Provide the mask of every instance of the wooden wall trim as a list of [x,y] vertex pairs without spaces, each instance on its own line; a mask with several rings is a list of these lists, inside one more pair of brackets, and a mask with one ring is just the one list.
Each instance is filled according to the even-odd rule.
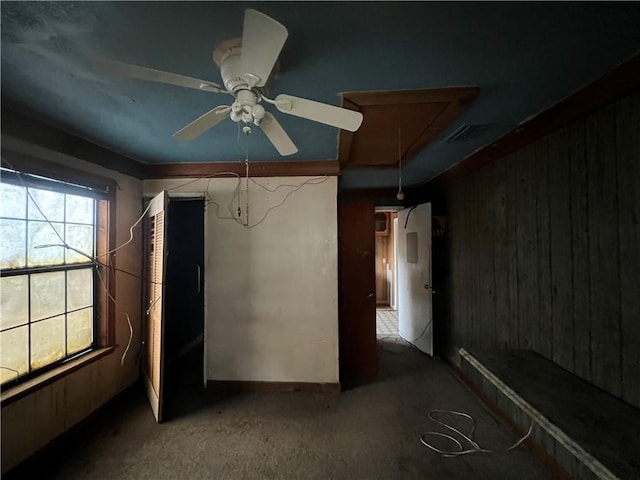
[[[348,157],[351,147],[353,141],[354,133],[347,130],[340,129],[338,135],[338,161],[344,163]],[[360,111],[360,107],[343,96],[345,95],[341,93],[341,104],[342,108],[349,109],[355,111]]]
[[343,98],[360,107],[370,105],[385,105],[440,102],[447,102],[458,101],[464,105],[469,103],[478,96],[480,89],[476,86],[457,86],[453,87],[448,87],[419,89],[379,91],[345,92],[341,94]]
[[296,392],[319,393],[340,393],[340,383],[336,382],[332,383],[304,382],[281,382],[259,381],[241,381],[219,380],[207,380],[207,388],[211,388],[225,391],[244,392],[265,392],[269,393],[280,392]]
[[339,192],[341,198],[346,200],[357,199],[357,200],[370,199],[387,198],[396,197],[398,191],[398,187],[379,187],[377,188],[359,188],[341,189]]
[[[324,161],[272,162],[249,162],[249,175],[253,177],[276,177],[299,176],[334,176],[339,174],[339,165],[337,160],[328,160]],[[159,178],[204,177],[211,176],[225,172],[232,172],[239,175],[245,176],[245,162],[211,162],[209,163],[177,163],[153,165],[148,166],[146,178],[150,179]]]
[[116,344],[116,306],[115,302],[116,294],[116,256],[106,254],[116,248],[117,231],[116,214],[116,189],[114,188],[109,191],[107,199],[99,202],[97,212],[98,212],[97,233],[98,239],[96,243],[98,258],[102,258],[104,263],[113,268],[103,268],[102,279],[107,289],[100,289],[96,297],[96,307],[98,311],[98,330],[97,341],[99,347],[107,347]]
[[27,396],[84,367],[114,352],[118,345],[114,345],[108,347],[96,349],[77,358],[71,360],[55,368],[21,384],[2,390],[0,398],[0,403],[2,409],[13,403]]
[[[397,199],[398,187],[380,187],[378,188],[343,188],[339,190],[339,202],[344,203],[357,201],[370,200],[374,202],[375,206],[395,206],[406,207],[422,203],[433,202],[434,198],[432,191],[427,191],[422,187],[403,187],[403,191],[405,198],[401,201]],[[432,211],[434,215],[444,215],[443,206],[440,202],[432,204]]]
[[31,116],[20,113],[7,105],[8,101],[2,98],[2,133],[79,159],[140,179],[145,178],[147,165],[125,156],[99,146],[91,142],[64,131]]
[[[510,429],[516,437],[521,438],[527,433],[519,426],[515,422],[503,409],[486,395],[480,386],[475,383],[466,373],[456,365],[446,356],[442,356],[450,371],[453,377],[477,398],[505,428]],[[550,455],[538,444],[532,436],[524,441],[522,445],[547,468],[553,479],[562,480],[569,480],[571,477],[555,458]]]
[[[343,107],[361,112],[364,116],[363,127],[354,133],[340,130],[338,142],[338,160],[344,169],[396,169],[399,161],[398,156],[399,131],[402,126],[402,162],[405,166],[411,160],[448,125],[479,95],[480,89],[475,86],[459,86],[423,89],[351,92],[341,94]],[[398,133],[388,137],[391,124],[391,131]],[[379,143],[382,138],[384,143]]]
[[588,114],[640,88],[640,53],[595,81],[572,94],[552,107],[544,111],[520,125],[515,129],[498,140],[474,153],[455,166],[437,176],[428,183],[437,182],[445,182],[457,177],[464,176],[535,141]]

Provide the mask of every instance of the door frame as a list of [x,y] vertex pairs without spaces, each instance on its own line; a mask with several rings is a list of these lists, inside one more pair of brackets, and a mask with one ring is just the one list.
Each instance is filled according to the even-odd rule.
[[207,386],[207,354],[208,324],[207,320],[208,316],[208,307],[206,287],[207,283],[206,276],[209,253],[207,246],[209,222],[207,216],[207,205],[205,193],[168,191],[169,199],[174,198],[178,198],[181,200],[204,200],[204,262],[203,269],[205,273],[202,282],[202,287],[204,290],[204,334],[203,371],[202,386],[206,388]]
[[[203,271],[207,272],[208,254],[207,246],[209,222],[207,220],[207,208],[206,195],[201,192],[180,192],[167,190],[168,199],[170,202],[172,198],[183,200],[204,200],[204,260]],[[206,288],[206,272],[202,280],[202,287],[204,290],[204,320],[203,371],[202,386],[206,388],[207,384],[207,328],[208,308]],[[143,208],[147,205],[155,195],[150,193],[143,194]],[[145,308],[143,308],[143,316],[145,312]]]
[[393,305],[389,305],[397,312],[398,310],[398,279],[397,275],[398,267],[398,256],[397,252],[398,236],[398,217],[396,216],[393,220],[393,251],[394,259],[393,282]]

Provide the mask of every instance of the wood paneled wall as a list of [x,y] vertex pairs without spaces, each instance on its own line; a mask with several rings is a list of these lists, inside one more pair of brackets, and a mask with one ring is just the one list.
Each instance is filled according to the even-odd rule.
[[389,267],[391,275],[390,281],[387,281],[387,299],[390,306],[397,308],[395,296],[396,295],[394,282],[395,280],[395,271],[396,267],[395,262],[394,239],[395,234],[394,229],[394,221],[397,217],[397,212],[390,212],[389,225],[389,239],[387,243],[387,248],[386,257]]
[[450,271],[445,289],[448,301],[448,318],[442,321],[440,350],[454,359],[457,347],[531,349],[608,392],[640,408],[640,92],[636,92],[585,117],[469,175],[452,181],[446,192],[449,228],[447,234]]
[[376,286],[376,304],[384,305],[389,303],[386,269],[388,260],[388,254],[389,236],[375,236],[375,264]]
[[[395,305],[393,278],[393,273],[395,268],[394,247],[394,230],[393,225],[394,219],[398,217],[396,212],[388,212],[388,235],[380,236],[375,236],[375,259],[376,281],[376,304],[381,305]],[[387,265],[391,274],[391,279],[387,278]]]

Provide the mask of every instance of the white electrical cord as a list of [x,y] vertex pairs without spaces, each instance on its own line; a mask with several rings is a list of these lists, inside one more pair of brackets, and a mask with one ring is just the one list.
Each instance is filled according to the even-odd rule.
[[129,315],[125,311],[125,315],[127,319],[130,331],[130,337],[124,352],[121,358],[121,366],[125,365],[124,364],[124,361],[129,349],[132,342],[133,336],[133,329],[131,321]]
[[213,200],[208,193],[208,189],[210,184],[210,180],[218,176],[232,176],[237,178],[238,183],[233,193],[234,197],[239,192],[241,183],[241,177],[237,172],[225,171],[223,172],[219,172],[209,175],[192,179],[186,182],[166,190],[167,192],[180,189],[202,180],[208,180],[207,185],[204,190],[203,194],[207,201],[205,205],[206,206],[212,203],[217,207],[216,215],[218,219],[228,219],[230,220],[235,219],[231,210],[232,208],[233,198],[229,201],[228,208],[230,213],[230,217],[221,217],[219,212],[220,208],[219,204]]
[[286,194],[281,202],[268,208],[261,219],[252,225],[248,225],[234,215],[233,206],[233,202],[241,188],[242,184],[240,175],[234,172],[221,172],[208,176],[197,178],[167,190],[175,190],[205,179],[210,179],[216,176],[227,176],[231,175],[236,177],[238,182],[230,197],[227,207],[230,216],[220,216],[221,206],[207,192],[205,195],[207,201],[206,205],[213,204],[216,208],[216,217],[220,220],[233,220],[240,225],[251,230],[264,222],[271,211],[282,206],[291,195],[306,185],[316,185],[326,182],[330,177],[328,176],[311,178],[300,184],[281,184],[276,187],[271,189],[266,186],[261,184],[252,178],[248,178],[250,182],[270,193],[274,193],[279,189],[285,187],[293,188]]
[[[310,179],[298,185],[292,190],[287,193],[284,197],[281,202],[268,208],[263,216],[259,221],[252,225],[244,225],[246,228],[251,229],[256,227],[263,223],[266,219],[271,211],[282,206],[286,202],[290,195],[296,192],[306,185],[315,185],[323,183],[331,177],[325,176],[327,177],[322,177]],[[257,185],[269,191],[267,188],[261,185],[254,181]]]
[[146,311],[146,315],[148,316],[153,307],[162,297],[163,296],[158,296],[157,298],[152,301]]
[[406,339],[405,335],[401,332],[399,330],[399,335],[409,343],[413,343],[419,340],[426,333],[428,328],[432,325],[432,320],[430,320],[426,325],[418,336],[413,339]]
[[20,372],[17,370],[9,367],[1,366],[0,365],[0,369],[8,370],[16,374],[16,378],[17,380],[20,376]]
[[[527,433],[515,443],[506,449],[500,450],[494,450],[481,447],[473,438],[476,426],[475,419],[470,415],[459,411],[433,409],[429,413],[429,418],[436,423],[453,432],[458,435],[472,447],[465,448],[459,440],[451,435],[445,433],[434,431],[430,431],[423,434],[420,438],[421,443],[432,450],[447,458],[476,453],[491,453],[506,452],[516,448],[532,434],[534,424],[532,423]],[[471,424],[471,428],[469,433],[465,434],[458,429],[445,422],[434,417],[434,414],[444,414],[458,416],[470,420]],[[457,450],[443,450],[429,443],[424,439],[428,436],[444,438],[450,441],[456,446]]]
[[[248,221],[248,203],[245,206],[246,223],[233,214],[240,212],[233,212],[233,202],[236,196],[239,205],[240,201],[241,176],[238,173],[229,171],[219,172],[189,180],[179,185],[166,189],[167,192],[180,189],[192,184],[206,179],[210,180],[215,177],[222,176],[233,176],[237,178],[238,183],[231,196],[227,205],[229,216],[220,216],[220,204],[212,199],[208,191],[209,183],[208,181],[204,195],[207,200],[205,206],[212,204],[216,206],[216,217],[220,220],[233,220],[240,225],[248,229],[252,229],[263,223],[266,219],[271,211],[283,205],[291,194],[297,191],[305,185],[311,185],[320,184],[328,180],[330,176],[318,177],[312,178],[298,185],[288,184],[282,184],[272,189],[261,184],[249,176],[248,167],[248,141],[245,147],[245,175],[247,179],[247,196],[246,201],[248,202],[248,182],[250,182],[270,193],[276,192],[280,188],[287,186],[294,189],[287,193],[281,202],[267,209],[261,219],[254,224],[250,225]],[[240,163],[239,153],[238,149],[238,160]],[[238,131],[238,143],[239,141],[239,129]]]
[[219,176],[234,176],[239,178],[239,174],[235,172],[227,171],[219,172],[204,176],[192,179],[182,184],[166,189],[167,192],[179,189],[197,182],[206,179],[210,179]]
[[[151,201],[149,204],[140,216],[136,221],[129,229],[130,234],[130,238],[126,242],[119,246],[105,253],[100,256],[107,256],[114,253],[122,248],[132,242],[134,237],[133,233],[133,229],[140,223],[148,211],[151,205]],[[99,258],[99,256],[95,258]]]

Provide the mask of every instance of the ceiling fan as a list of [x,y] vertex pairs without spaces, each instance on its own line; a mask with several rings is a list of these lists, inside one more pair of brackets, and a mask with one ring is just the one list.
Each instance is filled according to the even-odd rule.
[[358,112],[281,93],[274,99],[267,98],[260,88],[265,86],[288,35],[287,29],[277,21],[256,10],[248,9],[245,13],[242,38],[225,41],[213,52],[214,62],[219,66],[224,87],[212,82],[150,68],[104,59],[95,60],[93,66],[97,72],[151,81],[216,93],[226,93],[235,97],[231,105],[223,105],[215,107],[175,133],[174,138],[190,142],[228,117],[234,121],[259,126],[280,154],[284,156],[294,154],[298,149],[273,115],[260,105],[262,101],[274,105],[280,112],[355,132],[362,124],[363,116]]

